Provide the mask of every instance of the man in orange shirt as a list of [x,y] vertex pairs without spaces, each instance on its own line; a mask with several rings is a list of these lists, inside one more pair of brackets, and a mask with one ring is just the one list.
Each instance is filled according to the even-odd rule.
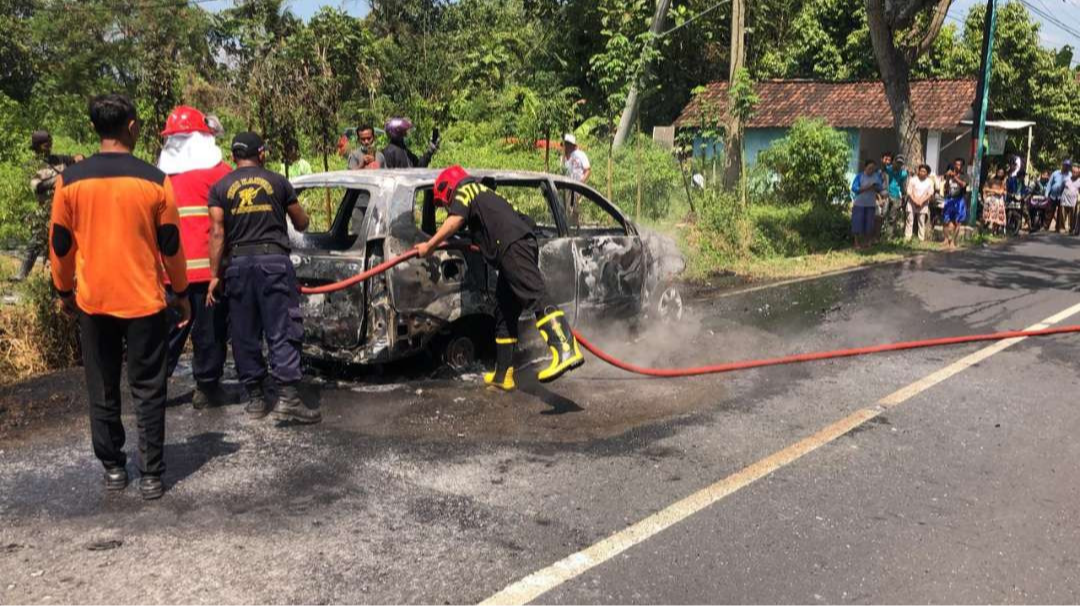
[[50,247],[53,281],[67,312],[78,315],[82,343],[94,452],[105,468],[105,489],[119,491],[127,486],[125,435],[121,417],[121,372],[126,346],[128,381],[137,414],[140,488],[143,499],[159,499],[163,491],[167,349],[168,326],[164,285],[159,271],[162,264],[171,282],[182,323],[190,321],[185,258],[180,239],[179,216],[169,180],[163,172],[131,155],[139,134],[137,112],[130,100],[118,94],[95,97],[89,104],[90,119],[101,140],[99,153],[69,168],[58,178],[52,209]]

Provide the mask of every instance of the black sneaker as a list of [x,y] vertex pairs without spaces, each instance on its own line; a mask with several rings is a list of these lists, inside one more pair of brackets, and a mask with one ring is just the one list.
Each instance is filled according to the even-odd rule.
[[139,484],[139,488],[141,495],[144,500],[153,500],[162,497],[164,490],[163,484],[160,476],[155,476],[145,475],[140,478]]
[[194,409],[200,410],[215,407],[223,406],[227,401],[227,396],[224,391],[219,382],[198,385],[195,390],[192,397],[192,405]]
[[303,424],[312,424],[320,422],[322,418],[320,412],[306,407],[302,401],[294,385],[280,385],[278,389],[278,400],[272,411],[272,418],[277,421],[290,421]]
[[252,419],[259,419],[265,417],[270,411],[270,405],[267,401],[263,387],[261,383],[251,384],[246,386],[247,396],[247,400],[244,405],[244,410],[248,417]]
[[104,474],[104,486],[107,491],[123,491],[127,486],[129,481],[126,469],[122,467],[116,468],[107,468]]

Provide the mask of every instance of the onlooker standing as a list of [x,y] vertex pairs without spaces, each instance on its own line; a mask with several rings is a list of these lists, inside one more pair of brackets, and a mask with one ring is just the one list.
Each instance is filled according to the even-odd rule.
[[49,131],[39,130],[31,134],[31,148],[35,154],[33,173],[30,182],[30,186],[36,197],[38,204],[30,216],[29,220],[31,237],[26,250],[25,257],[15,280],[22,280],[28,277],[38,257],[48,255],[49,223],[51,212],[51,206],[56,180],[66,167],[84,158],[80,155],[72,156],[52,154],[52,139]]
[[1080,193],[1080,165],[1072,166],[1070,174],[1065,180],[1065,184],[1062,192],[1061,203],[1062,213],[1064,217],[1063,228],[1069,231],[1074,235],[1080,234],[1080,225],[1077,221],[1077,213],[1078,193]]
[[185,258],[181,243],[178,213],[171,184],[163,172],[131,155],[140,134],[135,106],[123,95],[105,95],[94,98],[89,105],[90,119],[101,140],[99,153],[67,169],[58,180],[52,211],[51,252],[53,281],[67,311],[78,314],[84,359],[94,453],[105,466],[105,488],[119,491],[127,486],[125,435],[121,417],[121,368],[126,355],[128,381],[136,412],[139,435],[140,491],[144,499],[156,499],[163,493],[165,423],[167,344],[168,333],[165,292],[160,273],[163,265],[175,292],[174,304],[180,308],[182,324],[190,319]]
[[299,146],[295,143],[288,143],[285,148],[285,163],[283,163],[283,171],[287,178],[292,178],[312,174],[313,170],[311,165],[306,159],[302,158],[299,150]]
[[890,163],[882,165],[887,176],[888,196],[886,205],[884,221],[889,224],[889,236],[893,236],[899,229],[900,216],[904,208],[903,198],[907,190],[907,181],[909,173],[905,166],[905,158],[901,155],[896,155]]
[[993,177],[988,180],[983,190],[983,222],[990,228],[991,232],[999,228],[1004,228],[1006,221],[1005,197],[1006,193],[1006,168],[994,168]]
[[1072,164],[1070,159],[1065,159],[1062,163],[1062,168],[1051,174],[1049,182],[1046,188],[1046,195],[1050,202],[1050,207],[1048,211],[1049,216],[1056,217],[1055,222],[1055,231],[1061,233],[1064,218],[1061,208],[1061,198],[1065,185],[1066,178],[1071,175],[1072,169]]
[[210,120],[197,109],[187,106],[179,106],[170,113],[163,132],[164,142],[157,167],[168,175],[173,188],[180,219],[180,235],[187,263],[188,291],[192,309],[192,322],[181,327],[175,325],[170,329],[167,373],[171,378],[190,335],[193,345],[192,368],[196,389],[192,397],[192,406],[197,409],[225,404],[226,398],[220,384],[226,359],[228,333],[226,305],[208,306],[207,299],[210,276],[209,242],[210,226],[208,199],[211,187],[232,170],[223,160]]
[[965,197],[966,190],[968,185],[964,170],[965,166],[963,159],[957,158],[946,172],[945,193],[945,199],[943,213],[944,226],[943,230],[946,247],[955,248],[959,226],[967,221],[967,205]]
[[428,168],[433,155],[438,151],[440,137],[438,129],[434,129],[426,153],[421,157],[417,157],[407,146],[405,139],[409,131],[413,128],[413,124],[406,118],[396,117],[389,120],[385,125],[385,129],[389,142],[383,152],[383,168],[392,169],[417,168]]
[[936,181],[930,174],[930,165],[923,164],[918,167],[915,177],[907,180],[907,194],[908,198],[907,207],[907,218],[905,230],[905,240],[910,241],[913,235],[917,231],[919,241],[926,241],[926,227],[929,219],[930,205],[934,198],[936,187]]
[[[262,348],[265,339],[270,359],[270,372],[277,384],[278,399],[273,411],[274,420],[315,423],[321,420],[321,413],[305,407],[295,387],[302,378],[300,360],[303,329],[298,285],[291,260],[286,215],[297,231],[305,231],[310,221],[288,180],[283,176],[265,169],[265,148],[262,140],[255,132],[237,134],[232,143],[233,158],[237,168],[213,186],[208,200],[212,225],[210,253],[211,264],[210,305],[218,299],[218,289],[224,277],[224,297],[229,301],[229,323],[234,357],[239,378],[247,390],[246,414],[254,418],[261,418],[271,411],[262,385],[268,374]],[[228,253],[228,266],[222,278],[222,259]]]
[[576,137],[570,133],[566,133],[563,138],[564,146],[563,168],[566,176],[582,183],[587,183],[591,175],[591,165],[588,156],[577,145]]
[[854,245],[856,249],[862,249],[867,247],[872,239],[876,225],[875,219],[877,211],[877,196],[886,189],[882,181],[882,173],[877,170],[876,162],[868,159],[864,164],[863,171],[855,177],[852,186],[852,191],[854,198],[852,213],[852,231],[854,238]]
[[374,128],[368,124],[364,124],[357,130],[357,134],[359,142],[359,147],[349,154],[348,161],[348,168],[351,170],[376,169],[385,165],[385,158],[382,152],[376,150],[374,146],[375,138]]

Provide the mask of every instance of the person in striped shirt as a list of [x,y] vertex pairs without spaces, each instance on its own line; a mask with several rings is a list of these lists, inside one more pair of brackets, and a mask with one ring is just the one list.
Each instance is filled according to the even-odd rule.
[[213,306],[207,306],[207,294],[210,278],[209,240],[211,224],[208,207],[209,192],[212,186],[232,170],[222,159],[222,153],[216,142],[213,129],[203,113],[190,106],[178,106],[170,113],[163,131],[164,143],[157,167],[168,175],[172,184],[180,219],[180,237],[187,260],[188,295],[192,310],[192,322],[182,326],[171,323],[168,350],[168,376],[172,376],[190,336],[193,345],[192,372],[196,385],[192,398],[192,406],[197,409],[224,405],[227,399],[220,385],[226,360],[228,335],[228,306],[225,300]]

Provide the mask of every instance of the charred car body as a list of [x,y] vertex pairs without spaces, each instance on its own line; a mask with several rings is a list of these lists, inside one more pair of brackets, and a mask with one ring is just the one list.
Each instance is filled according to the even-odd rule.
[[[652,234],[644,236],[621,211],[589,187],[557,176],[527,172],[469,171],[508,200],[533,226],[540,248],[540,263],[552,302],[560,304],[576,325],[600,319],[633,318],[648,314],[676,320],[682,313],[682,300],[671,279],[683,269],[683,260],[670,240]],[[491,342],[496,274],[479,253],[468,249],[469,240],[458,238],[428,258],[409,260],[362,284],[328,294],[303,296],[306,356],[321,360],[364,364],[392,362],[433,348],[454,367],[471,363]],[[320,286],[348,278],[407,251],[433,234],[446,216],[432,204],[432,187],[438,171],[416,169],[336,172],[297,177],[291,182],[316,221],[306,234],[292,233],[292,258],[301,285]]]

